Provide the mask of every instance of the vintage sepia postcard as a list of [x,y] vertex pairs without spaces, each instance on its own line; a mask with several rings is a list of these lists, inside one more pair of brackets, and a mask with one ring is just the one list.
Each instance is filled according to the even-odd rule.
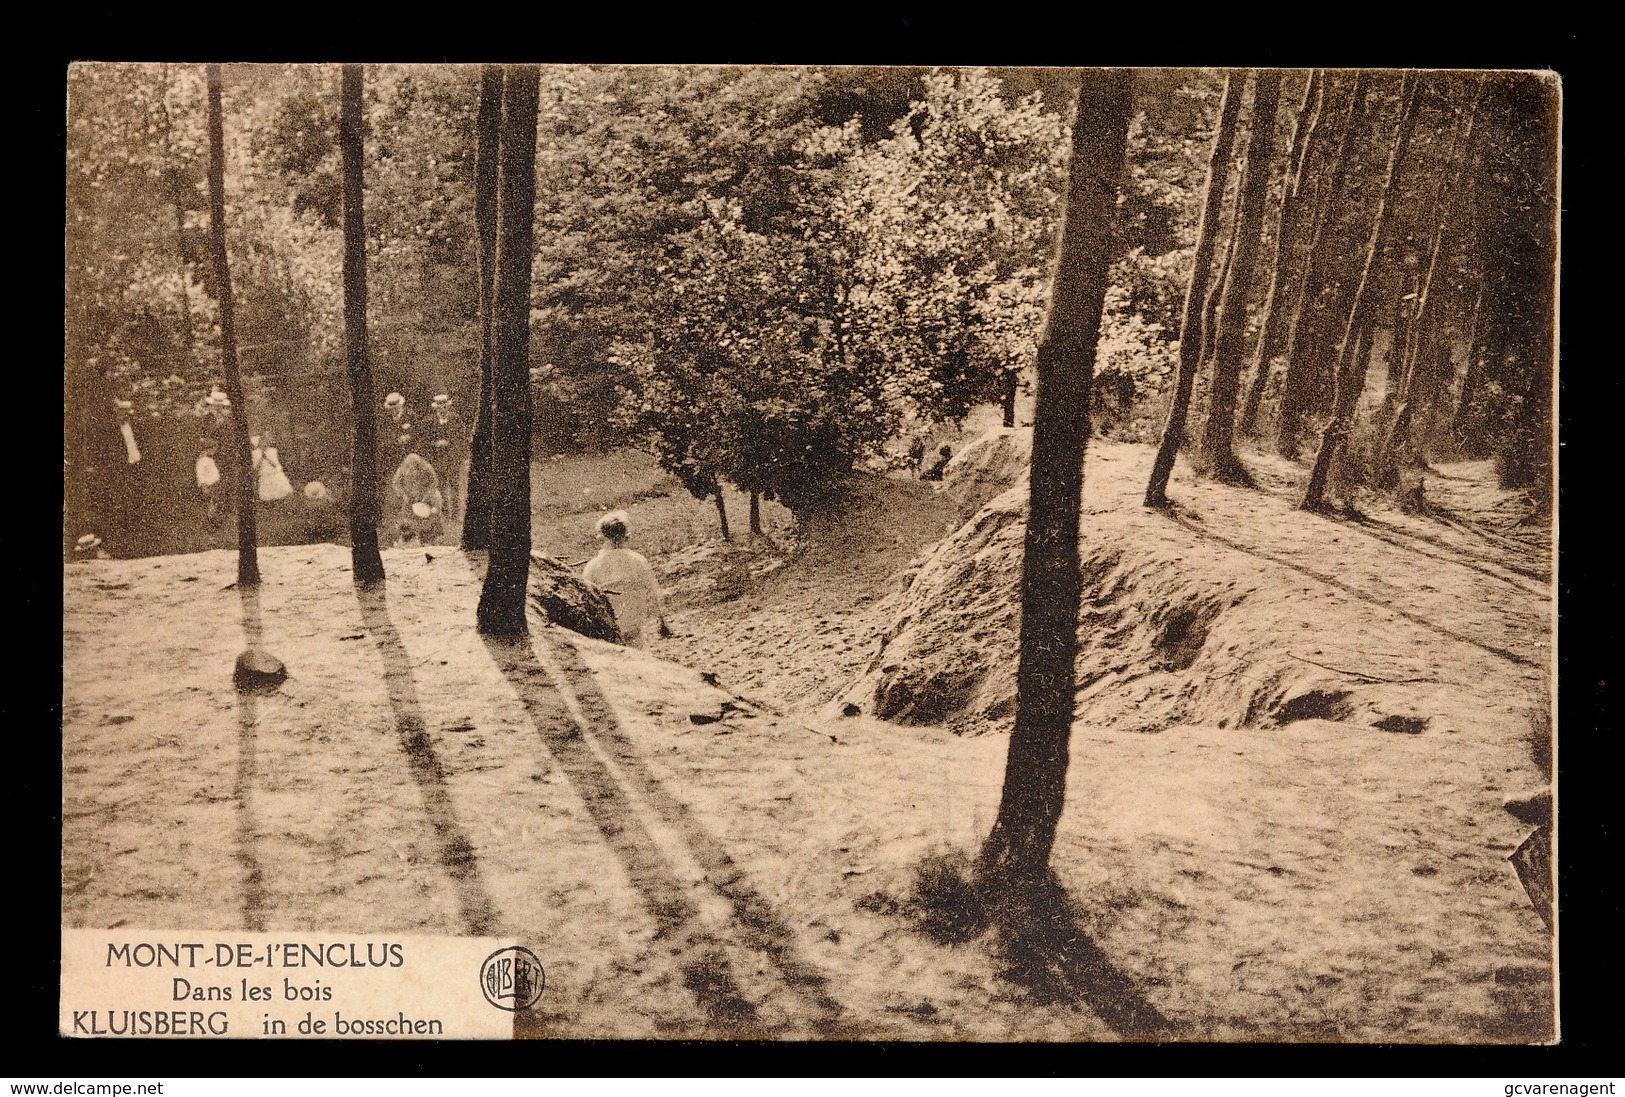
[[1561,88],[1551,72],[1443,70],[596,65],[82,63],[67,71],[60,1034],[75,1038],[1549,1044],[1558,1041],[1554,809],[1556,316]]

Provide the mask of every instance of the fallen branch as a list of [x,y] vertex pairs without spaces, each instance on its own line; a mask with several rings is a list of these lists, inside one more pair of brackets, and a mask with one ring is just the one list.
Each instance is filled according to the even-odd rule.
[[789,717],[786,713],[774,706],[745,696],[736,692],[722,683],[715,672],[699,672],[699,676],[704,683],[729,695],[730,698],[758,711],[766,713],[795,727],[828,740],[832,743],[838,743],[837,736],[818,731]]

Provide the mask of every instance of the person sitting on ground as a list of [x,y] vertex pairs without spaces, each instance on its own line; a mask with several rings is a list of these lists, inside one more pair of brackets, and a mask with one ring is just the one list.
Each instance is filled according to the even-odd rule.
[[949,445],[944,444],[940,447],[937,458],[933,463],[931,467],[920,475],[920,479],[924,481],[942,481],[944,477],[944,471],[952,456],[952,451]]
[[442,515],[444,504],[436,471],[426,459],[413,452],[402,460],[390,483],[400,504],[396,525],[399,542],[404,543],[414,536],[423,544],[434,543],[442,532]]
[[281,465],[277,449],[273,446],[263,444],[260,435],[250,437],[252,468],[257,477],[258,498],[263,503],[277,503],[294,494],[292,485]]
[[624,511],[611,511],[597,522],[597,532],[606,543],[596,556],[586,564],[582,575],[583,581],[601,591],[609,598],[622,636],[628,645],[639,646],[645,626],[652,619],[658,620],[659,635],[666,638],[672,635],[663,614],[662,597],[657,578],[645,557],[637,552],[623,547],[628,535],[628,517]]

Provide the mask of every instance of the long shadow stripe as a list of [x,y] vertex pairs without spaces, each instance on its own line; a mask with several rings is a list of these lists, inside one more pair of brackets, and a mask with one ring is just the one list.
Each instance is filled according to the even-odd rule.
[[[237,763],[233,789],[237,817],[235,857],[242,871],[244,929],[255,932],[263,931],[266,899],[263,871],[256,852],[258,836],[251,800],[258,775],[256,733],[258,721],[258,701],[254,693],[238,690],[236,694],[237,736]],[[257,649],[262,645],[263,628],[258,587],[238,587],[242,608],[245,639],[248,649]]]
[[382,659],[384,679],[399,738],[422,799],[439,848],[437,856],[456,886],[460,919],[465,932],[474,936],[491,936],[495,927],[495,906],[481,881],[473,846],[456,817],[447,785],[445,771],[428,733],[411,668],[411,660],[388,613],[384,584],[357,590],[363,622]]
[[1388,602],[1379,600],[1368,593],[1329,574],[1309,568],[1285,558],[1242,543],[1205,529],[1170,509],[1160,511],[1177,524],[1199,536],[1212,540],[1233,549],[1289,568],[1374,606],[1393,613],[1439,635],[1477,648],[1489,654],[1516,664],[1542,670],[1543,662],[1493,645],[1444,627]]
[[827,992],[828,978],[799,956],[793,936],[770,903],[747,883],[743,872],[717,840],[706,831],[686,804],[676,799],[650,774],[640,752],[624,731],[615,712],[597,686],[595,678],[573,645],[550,629],[542,630],[536,642],[543,643],[595,733],[638,793],[663,822],[682,837],[712,886],[730,903],[742,941],[771,960],[786,984],[819,1011],[818,1027],[832,1031],[844,1008]]
[[727,958],[699,927],[699,914],[615,778],[588,744],[580,725],[528,642],[485,638],[491,656],[515,690],[552,757],[573,786],[604,839],[621,860],[635,889],[657,924],[657,938],[673,938],[679,953],[691,953],[679,965],[683,982],[712,1023],[736,1036],[753,1035],[760,1021],[756,1007],[745,998],[733,976]]

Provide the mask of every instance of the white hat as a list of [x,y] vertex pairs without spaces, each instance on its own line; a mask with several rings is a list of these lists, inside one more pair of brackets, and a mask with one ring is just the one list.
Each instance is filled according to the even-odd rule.
[[451,403],[451,397],[447,394],[439,394],[432,398],[432,403],[437,406]]
[[397,407],[405,404],[405,398],[398,392],[391,392],[386,397],[384,402],[387,407]]
[[412,504],[412,511],[419,519],[426,519],[434,512],[434,508],[427,503],[421,501]]
[[306,484],[303,490],[307,499],[314,501],[326,501],[329,497],[329,493],[324,484],[317,480],[312,480]]
[[76,542],[75,551],[83,552],[87,552],[99,547],[102,543],[102,539],[98,536],[92,533],[81,536]]

